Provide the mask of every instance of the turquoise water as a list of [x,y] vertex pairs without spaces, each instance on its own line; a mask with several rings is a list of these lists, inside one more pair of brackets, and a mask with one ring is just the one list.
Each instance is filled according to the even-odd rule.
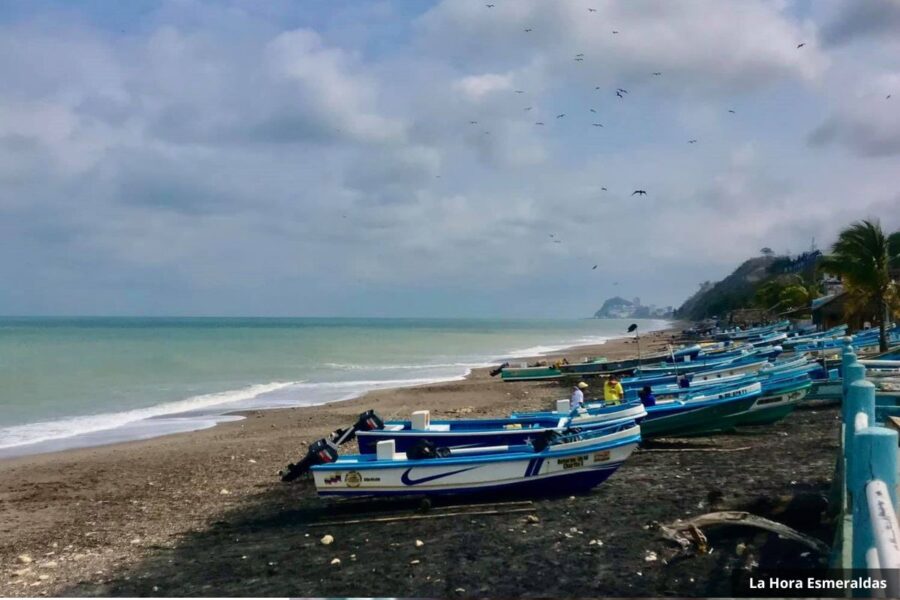
[[[630,320],[515,320],[183,318],[1,318],[0,323],[0,456],[135,439],[210,426],[224,419],[224,413],[240,409],[311,405],[351,398],[372,389],[425,383],[462,377],[473,367],[622,336]],[[664,321],[642,322],[645,331],[666,326]]]

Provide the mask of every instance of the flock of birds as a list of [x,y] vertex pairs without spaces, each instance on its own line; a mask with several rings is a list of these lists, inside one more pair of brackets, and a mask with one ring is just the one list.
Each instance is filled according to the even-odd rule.
[[[630,91],[621,87],[615,89],[615,96],[621,100],[625,100]],[[647,196],[647,191],[643,189],[635,189],[630,196]],[[573,60],[580,63],[585,62],[585,56],[582,52],[574,55]],[[563,243],[560,239],[556,238],[555,234],[549,234],[555,244]],[[604,127],[603,123],[594,120],[591,125],[598,128]],[[523,31],[527,34],[534,33],[534,27],[526,27]],[[545,127],[546,123],[543,121],[535,121],[534,126]],[[566,117],[566,113],[558,113],[554,119],[558,120]],[[692,138],[687,140],[687,144],[694,144],[698,143],[698,139]],[[801,42],[796,45],[797,50],[801,49],[806,46],[806,42]],[[664,74],[660,71],[654,71],[651,76],[660,77]],[[588,13],[597,13],[597,8],[587,7]],[[496,4],[490,3],[484,5],[489,9],[495,8]],[[528,112],[533,110],[533,106],[526,106],[523,110]],[[737,115],[735,109],[728,109],[728,113],[732,115]],[[524,94],[526,90],[514,90],[516,94]],[[593,108],[589,108],[590,113],[597,114],[597,110]],[[479,121],[471,120],[469,125],[477,125]],[[610,31],[615,35],[619,34],[619,30],[614,29]],[[595,91],[601,91],[603,86],[595,86]],[[591,270],[596,270],[599,265],[594,265]],[[601,191],[607,191],[607,187],[601,187]],[[489,135],[491,131],[485,130],[484,134]],[[888,94],[885,99],[890,99],[892,94]]]
[[[629,91],[623,88],[615,88],[615,95],[620,99],[624,100]],[[632,192],[631,196],[637,195],[642,196],[646,196],[648,191],[641,189],[637,189]],[[578,53],[572,59],[577,62],[583,62],[585,57],[584,53]],[[591,122],[592,127],[604,128],[604,125],[600,122]],[[535,121],[533,125],[542,127],[546,126],[545,121]],[[523,29],[525,33],[533,33],[534,27],[527,27]],[[651,76],[659,77],[664,74],[660,71],[654,71]],[[566,117],[566,113],[561,113],[556,115],[555,119],[562,119]],[[694,144],[698,143],[698,139],[692,138],[687,141],[688,144]],[[586,9],[590,13],[596,13],[598,9],[589,7]],[[490,3],[485,5],[488,9],[495,8],[496,4]],[[516,89],[513,93],[520,94],[524,94],[525,90]],[[523,110],[527,112],[533,110],[533,106],[526,106]],[[470,120],[469,125],[477,125],[480,123],[476,120]],[[804,47],[807,43],[803,42],[797,45],[797,49]],[[597,110],[593,108],[589,108],[590,113],[597,114]],[[728,113],[732,114],[736,114],[736,110],[728,109]],[[603,87],[598,85],[594,89],[599,92]],[[484,130],[483,135],[490,135],[490,130]],[[613,34],[619,34],[619,30],[611,30]],[[607,187],[601,187],[601,191],[607,191]],[[561,240],[554,240],[555,243],[561,243]]]

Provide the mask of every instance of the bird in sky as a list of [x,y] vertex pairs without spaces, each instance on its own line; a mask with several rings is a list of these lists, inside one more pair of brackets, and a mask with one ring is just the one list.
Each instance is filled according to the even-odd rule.
[[554,243],[558,244],[562,243],[561,240],[554,240]]
[[613,34],[617,34],[620,32],[617,30],[613,30],[612,32]]
[[660,76],[663,74],[660,72],[653,72],[652,74],[655,76]]
[[590,108],[589,111],[593,113],[594,113],[598,112],[593,108]]
[[486,7],[488,8],[492,8],[496,5],[492,4],[486,4]]
[[527,32],[531,32],[534,30],[531,28],[525,28],[524,31]]
[[598,267],[598,265],[594,265],[592,268],[592,270],[596,270]]
[[562,118],[565,116],[565,113],[561,113],[556,116],[557,119]]
[[804,42],[802,43],[801,43],[797,45],[797,49],[801,48],[805,46],[805,42]]
[[592,123],[592,126],[597,127],[602,127],[604,126],[600,123]]
[[693,144],[697,142],[697,140],[696,139],[692,139],[688,141],[689,144]]
[[607,191],[607,188],[605,187],[601,187],[602,192],[603,191]]
[[587,8],[588,12],[597,12],[597,9],[595,8]]
[[621,88],[617,88],[617,91],[623,93],[627,94],[629,92],[625,89]]
[[470,125],[474,125],[478,123],[477,121],[471,120],[469,122]]
[[601,88],[601,86],[595,86],[595,90],[600,90]]
[[578,57],[574,58],[574,61],[582,62],[585,59],[582,57]]
[[522,110],[526,111],[528,111],[532,110],[533,107],[529,106],[530,107],[526,107]]
[[636,190],[630,195],[646,195],[647,193],[646,191],[642,190]]
[[616,95],[620,98],[624,98],[624,97],[620,91],[616,91]]
[[886,97],[886,99],[890,99],[891,98],[891,94],[888,94]]
[[524,90],[515,90],[515,93],[520,94],[524,93]]
[[542,122],[536,122],[535,125],[543,126],[545,124]]
[[584,55],[583,53],[579,53],[574,56],[578,57],[583,57]]
[[553,233],[549,234],[549,237],[552,238],[556,235],[555,234],[551,234]]
[[736,112],[734,110],[730,109],[727,111],[732,114],[736,114]]

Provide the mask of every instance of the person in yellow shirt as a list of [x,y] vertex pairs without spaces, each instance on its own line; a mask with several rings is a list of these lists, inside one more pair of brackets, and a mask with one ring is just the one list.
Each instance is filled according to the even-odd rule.
[[604,402],[608,405],[616,405],[622,402],[624,395],[624,391],[622,386],[615,375],[611,375],[604,384],[603,389],[603,394]]

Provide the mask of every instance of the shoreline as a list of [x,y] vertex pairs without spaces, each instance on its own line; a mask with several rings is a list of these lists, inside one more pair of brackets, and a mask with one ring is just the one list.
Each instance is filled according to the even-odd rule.
[[[371,381],[369,387],[343,397],[305,404],[282,406],[244,407],[229,408],[225,405],[148,416],[107,429],[86,432],[0,448],[0,461],[37,455],[111,446],[120,444],[150,440],[160,437],[198,432],[217,427],[230,422],[246,419],[248,415],[260,411],[283,410],[298,408],[308,408],[351,401],[375,392],[424,387],[466,380],[477,370],[494,368],[502,361],[532,361],[576,353],[579,358],[601,353],[608,343],[631,338],[629,334],[609,337],[601,343],[562,345],[549,344],[550,350],[536,354],[528,354],[529,348],[499,354],[496,362],[472,364],[462,374],[443,377],[402,380]],[[251,384],[243,388],[202,394],[186,399],[177,400],[134,410],[139,411],[152,411],[167,404],[176,404],[194,399],[246,392],[254,388],[279,385],[292,386],[299,382],[272,382],[268,384]],[[82,419],[117,416],[125,413],[101,413],[53,420],[22,424],[14,427],[35,427]],[[658,331],[675,331],[681,322],[656,319],[652,323],[663,326],[642,335],[649,335]],[[269,393],[265,391],[240,401],[252,402]],[[363,382],[350,381],[336,383],[359,384]],[[330,384],[336,382],[318,382],[312,385]]]
[[[208,527],[237,506],[252,505],[261,493],[277,495],[285,502],[309,485],[282,485],[276,472],[303,455],[307,444],[355,421],[358,414],[371,407],[386,420],[409,415],[414,410],[428,407],[436,417],[500,415],[516,410],[545,409],[568,391],[553,383],[514,385],[489,376],[489,367],[474,369],[465,379],[413,387],[375,390],[353,399],[310,407],[242,411],[242,419],[223,423],[211,428],[141,440],[0,459],[0,595],[68,594],[79,581],[102,581],[107,574],[136,564],[155,549],[174,546],[190,532]],[[619,338],[597,345],[578,346],[539,357],[567,356],[571,362],[601,352],[611,360],[632,355],[633,339]],[[667,344],[674,330],[663,330],[642,335],[642,347]],[[25,554],[33,561],[25,564],[18,557]]]

